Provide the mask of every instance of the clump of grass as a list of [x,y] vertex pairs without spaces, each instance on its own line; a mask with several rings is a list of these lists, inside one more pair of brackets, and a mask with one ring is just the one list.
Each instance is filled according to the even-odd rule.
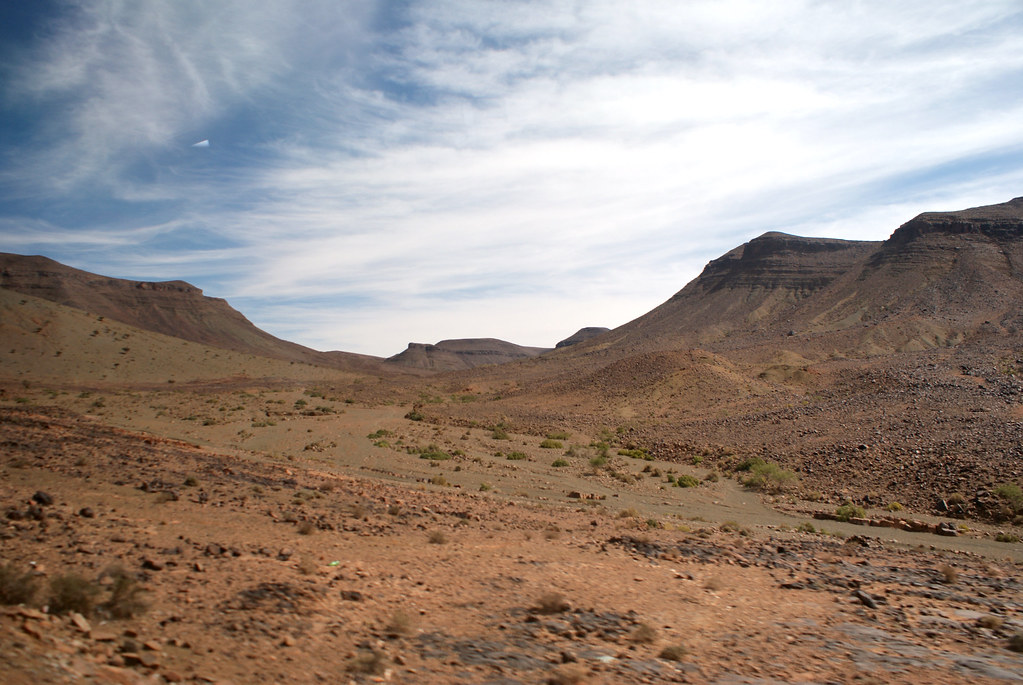
[[444,487],[450,486],[450,482],[442,475],[438,475],[432,477],[429,482],[433,485]]
[[402,611],[396,611],[390,618],[384,628],[384,632],[386,637],[393,639],[408,635],[413,631],[414,626],[411,616]]
[[1021,538],[1015,534],[1001,531],[995,535],[995,541],[999,542],[1012,543],[1017,543],[1021,541]]
[[675,487],[688,488],[698,487],[700,483],[699,479],[691,475],[685,474],[681,474],[675,480]]
[[299,523],[297,527],[297,532],[302,535],[311,535],[315,532],[316,528],[315,524],[311,521],[305,520]]
[[196,476],[190,475],[184,480],[183,485],[187,487],[194,487],[198,485],[199,481]]
[[479,487],[479,491],[484,492],[489,491],[493,488],[492,487],[489,483],[485,482],[482,482]]
[[958,582],[959,575],[957,570],[949,565],[945,564],[937,568],[943,582],[950,585],[955,584]]
[[658,634],[656,629],[646,623],[642,623],[630,634],[629,639],[633,642],[644,644],[650,644],[656,641]]
[[111,596],[100,606],[103,612],[116,619],[126,619],[140,615],[148,609],[148,604],[143,598],[144,591],[133,576],[128,573],[123,567],[116,565],[104,571],[103,575],[112,579]]
[[563,449],[563,443],[557,440],[546,439],[541,442],[539,446],[544,449]]
[[6,605],[29,604],[33,599],[37,591],[36,580],[29,571],[23,573],[16,568],[14,564],[8,563],[0,567],[0,604]]
[[688,649],[682,645],[670,645],[663,648],[658,655],[661,659],[678,662],[683,661],[688,654]]
[[87,616],[91,614],[95,605],[95,600],[100,590],[95,584],[75,573],[69,573],[53,577],[50,582],[50,590],[49,609],[51,613],[60,614],[75,612]]
[[735,521],[729,520],[722,523],[719,528],[722,532],[737,533],[744,536],[748,536],[750,531]]
[[639,513],[635,509],[631,508],[627,508],[619,511],[618,518],[639,518]]
[[424,418],[424,415],[416,409],[414,409],[404,415],[404,419],[405,418],[411,421],[421,422]]
[[569,462],[567,460],[558,458],[551,463],[552,467],[565,467],[569,466]]
[[607,464],[608,458],[602,455],[593,456],[589,461],[590,466],[596,468],[602,467]]
[[978,618],[977,623],[979,626],[993,631],[1000,629],[1004,624],[1004,620],[998,616],[990,615],[985,615]]
[[507,460],[526,460],[528,457],[524,452],[518,451],[511,451],[506,457]]
[[553,431],[548,433],[547,433],[545,437],[552,440],[566,440],[570,439],[571,435],[568,431]]
[[345,671],[352,673],[370,675],[380,675],[384,673],[386,669],[386,657],[382,652],[375,650],[360,650],[345,663]]
[[552,614],[561,613],[569,610],[570,606],[561,593],[553,592],[545,592],[538,598],[537,603],[536,611],[543,614]]
[[631,448],[627,449],[618,449],[618,455],[627,456],[632,458],[645,460],[648,461],[652,461],[653,457],[649,453],[647,449],[643,448]]
[[436,530],[430,532],[428,536],[428,542],[431,544],[445,544],[449,541],[446,535],[443,531]]
[[886,510],[890,512],[898,512],[904,509],[903,505],[896,501],[893,501],[886,506]]
[[796,529],[798,532],[815,533],[817,532],[815,527],[812,523],[808,522],[804,522],[798,525]]

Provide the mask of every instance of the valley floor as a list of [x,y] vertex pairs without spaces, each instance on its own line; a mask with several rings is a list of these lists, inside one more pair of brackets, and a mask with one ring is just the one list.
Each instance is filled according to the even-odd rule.
[[[295,391],[238,391],[190,396],[155,393],[44,393],[26,390],[0,404],[0,540],[4,589],[36,583],[35,602],[0,610],[0,669],[5,683],[265,682],[552,683],[1007,682],[1023,680],[1023,586],[1017,545],[919,534],[882,541],[879,530],[827,523],[828,533],[796,529],[801,519],[777,511],[726,479],[692,488],[668,488],[653,468],[705,476],[700,470],[616,457],[621,480],[528,436],[432,425],[404,418],[410,407],[361,405]],[[47,587],[55,578],[70,576],[91,604],[60,613]]]

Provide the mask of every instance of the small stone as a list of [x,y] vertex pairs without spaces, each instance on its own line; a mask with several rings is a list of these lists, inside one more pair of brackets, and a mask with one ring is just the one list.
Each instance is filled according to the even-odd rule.
[[43,491],[37,491],[32,497],[33,501],[43,506],[48,506],[53,504],[54,500],[53,496]]
[[162,671],[162,676],[165,681],[171,683],[176,683],[184,681],[184,676],[176,671],[170,670]]
[[76,612],[70,612],[69,618],[72,624],[81,632],[87,634],[91,632],[91,626],[88,620],[80,614]]
[[290,647],[295,646],[296,642],[295,638],[290,635],[285,635],[280,642],[282,646]]
[[285,547],[278,551],[277,556],[278,560],[285,561],[289,560],[294,554],[294,550],[290,548]]
[[163,570],[164,564],[158,560],[148,557],[142,560],[142,568],[148,570],[158,571]]
[[353,601],[358,602],[363,600],[363,594],[360,592],[352,590],[343,590],[340,594],[342,599],[348,601]]
[[93,509],[89,507],[85,507],[79,510],[78,515],[83,518],[88,518],[90,519],[95,518],[95,513]]
[[872,609],[877,609],[877,603],[874,597],[863,591],[858,589],[853,592],[853,596],[857,598],[862,604]]

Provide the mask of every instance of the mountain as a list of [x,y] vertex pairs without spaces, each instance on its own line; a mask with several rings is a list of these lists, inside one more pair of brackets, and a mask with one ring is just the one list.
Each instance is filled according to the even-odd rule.
[[224,300],[205,296],[201,290],[183,281],[150,282],[111,278],[72,268],[45,257],[0,253],[0,287],[88,312],[146,330],[222,349],[269,358],[350,370],[379,371],[384,368],[379,358],[342,352],[322,352],[277,338],[258,328]]
[[799,237],[776,232],[766,233],[709,262],[701,274],[665,303],[595,341],[577,346],[576,354],[598,349],[618,356],[645,351],[699,347],[718,352],[762,347],[772,342],[814,357],[830,354],[860,356],[943,347],[996,333],[1015,334],[1023,330],[1023,314],[1017,305],[1023,296],[1023,197],[1006,203],[952,212],[926,212],[900,226],[887,241],[855,241]]
[[410,343],[406,350],[385,360],[388,364],[417,369],[436,371],[452,371],[469,369],[482,366],[503,364],[512,361],[535,357],[550,350],[546,348],[521,346],[497,339],[485,338],[481,339],[460,339],[440,341],[436,344]]

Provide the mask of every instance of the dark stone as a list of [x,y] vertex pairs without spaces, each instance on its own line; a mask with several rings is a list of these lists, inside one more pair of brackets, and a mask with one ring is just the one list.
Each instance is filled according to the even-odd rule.
[[48,506],[53,504],[54,500],[53,496],[43,491],[37,491],[32,497],[33,501],[43,506]]
[[869,608],[873,609],[877,609],[877,602],[873,596],[862,590],[857,589],[853,592],[853,596],[857,598],[861,603]]
[[360,602],[365,598],[361,592],[352,590],[343,590],[340,594],[342,599],[347,601],[351,601]]

